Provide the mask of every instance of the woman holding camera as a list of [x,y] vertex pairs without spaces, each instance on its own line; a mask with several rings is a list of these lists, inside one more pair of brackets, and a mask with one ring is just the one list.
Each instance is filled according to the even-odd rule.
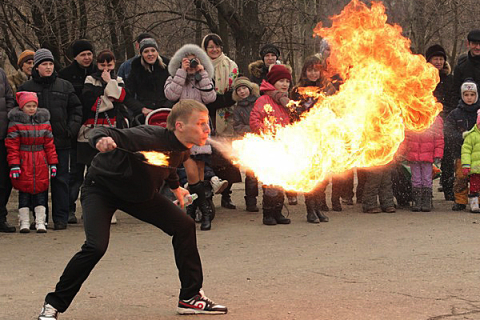
[[[171,59],[168,69],[171,76],[167,79],[165,86],[165,96],[170,100],[174,101],[188,99],[192,99],[200,102],[204,104],[208,104],[216,100],[216,94],[213,83],[214,68],[207,54],[199,47],[193,44],[187,44],[178,50]],[[194,146],[191,150],[191,154],[190,159],[183,163],[186,171],[190,193],[196,193],[198,197],[193,204],[187,207],[187,213],[194,218],[197,206],[202,214],[202,219],[201,230],[210,230],[211,226],[212,210],[208,204],[205,197],[204,174],[205,163],[210,161],[210,157],[212,150],[210,145],[206,145],[201,147]]]

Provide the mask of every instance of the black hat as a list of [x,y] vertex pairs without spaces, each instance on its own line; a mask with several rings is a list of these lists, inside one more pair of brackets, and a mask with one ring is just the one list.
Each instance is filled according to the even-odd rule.
[[426,52],[426,57],[427,63],[432,57],[436,56],[440,56],[444,57],[445,60],[447,60],[447,56],[444,48],[441,46],[437,44],[436,44],[429,47]]
[[151,34],[147,33],[141,33],[137,36],[136,41],[138,43],[140,43],[143,39],[150,38],[154,38]]
[[280,52],[279,48],[272,44],[267,44],[263,46],[260,51],[260,55],[262,58],[262,59],[264,58],[266,54],[270,53],[274,54],[277,58],[277,60],[280,56]]
[[89,41],[85,40],[76,40],[72,45],[72,51],[73,57],[75,57],[79,54],[84,51],[89,51],[93,53],[93,46]]
[[475,29],[471,31],[470,31],[467,36],[467,39],[470,43],[471,41],[480,42],[480,29]]

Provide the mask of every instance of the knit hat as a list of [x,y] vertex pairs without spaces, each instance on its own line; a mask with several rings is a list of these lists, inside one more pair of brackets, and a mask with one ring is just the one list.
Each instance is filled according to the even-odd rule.
[[476,93],[476,99],[474,103],[476,103],[478,100],[478,92],[476,83],[472,80],[470,79],[466,79],[461,86],[461,91],[462,101],[464,92],[470,91]]
[[267,44],[263,46],[260,51],[260,55],[262,59],[263,60],[266,54],[270,53],[274,54],[277,58],[277,60],[280,56],[280,52],[279,48],[272,44]]
[[143,39],[150,38],[155,38],[149,33],[141,33],[137,36],[136,41],[138,43],[140,43]]
[[140,53],[141,53],[147,48],[152,47],[156,49],[158,52],[158,46],[156,40],[152,38],[146,38],[140,41],[142,42],[139,43]]
[[287,79],[291,81],[292,77],[291,73],[289,69],[283,65],[273,65],[270,70],[267,74],[267,80],[270,84],[275,85],[276,82],[282,79]]
[[25,50],[20,54],[18,58],[17,64],[21,69],[25,62],[29,60],[33,60],[35,52],[30,50]]
[[17,92],[16,95],[16,99],[19,105],[19,108],[22,110],[26,103],[34,101],[38,106],[38,101],[37,94],[34,92],[22,91],[24,92]]
[[36,67],[40,64],[45,61],[54,61],[54,58],[50,50],[43,48],[41,48],[36,51],[34,55],[34,67]]
[[84,51],[89,51],[93,53],[93,47],[91,43],[89,41],[85,40],[76,40],[72,45],[72,51],[73,57],[75,57],[79,54]]
[[440,56],[447,60],[447,56],[444,48],[441,46],[437,44],[436,44],[429,47],[426,52],[426,58],[427,62],[432,58],[436,56]]
[[475,29],[471,31],[470,31],[467,36],[467,39],[470,43],[471,41],[480,42],[480,29]]
[[243,76],[239,76],[241,77],[236,78],[233,83],[233,90],[232,97],[234,101],[239,101],[241,100],[237,93],[238,88],[243,86],[247,87],[250,91],[250,95],[259,96],[259,88],[257,84],[250,81],[247,77]]

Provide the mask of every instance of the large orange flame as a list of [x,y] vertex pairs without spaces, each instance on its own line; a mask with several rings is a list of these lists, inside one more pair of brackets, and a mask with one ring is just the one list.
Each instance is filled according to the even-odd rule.
[[401,27],[388,24],[384,6],[380,3],[373,3],[370,9],[359,0],[353,0],[340,14],[332,18],[332,28],[324,28],[319,24],[315,29],[315,34],[328,40],[332,50],[328,68],[335,69],[345,81],[337,94],[319,99],[315,106],[300,121],[286,127],[275,128],[261,135],[249,134],[233,143],[233,154],[239,164],[253,170],[262,183],[280,186],[287,190],[308,192],[331,174],[343,172],[354,167],[368,167],[384,165],[390,162],[403,139],[405,130],[422,131],[431,126],[443,106],[434,99],[433,92],[439,80],[438,70],[426,62],[423,56],[411,54],[410,41],[401,35]]
[[161,152],[151,151],[139,151],[145,158],[147,163],[148,163],[155,166],[168,166],[169,164],[169,157],[168,155]]

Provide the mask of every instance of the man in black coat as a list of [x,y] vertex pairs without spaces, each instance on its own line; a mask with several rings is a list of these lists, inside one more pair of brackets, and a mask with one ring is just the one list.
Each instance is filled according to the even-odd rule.
[[[96,67],[94,63],[93,55],[94,51],[93,46],[88,40],[77,40],[72,44],[71,49],[74,59],[72,63],[58,72],[59,77],[68,81],[73,85],[76,94],[80,101],[82,100],[82,93],[86,77],[92,74],[96,71]],[[75,215],[76,209],[76,201],[78,197],[80,189],[84,179],[85,165],[77,162],[77,154],[76,137],[73,137],[72,142],[72,146],[70,152],[70,163],[69,170],[70,174],[69,185],[69,212],[68,223],[77,223],[77,219]],[[83,124],[85,119],[81,119]]]
[[[141,220],[156,226],[172,237],[175,259],[179,273],[181,288],[177,310],[178,314],[227,314],[227,308],[217,304],[204,296],[202,288],[203,280],[202,268],[196,242],[196,231],[195,222],[170,200],[158,192],[164,182],[167,183],[178,200],[180,207],[184,207],[184,197],[188,195],[188,191],[180,186],[176,168],[189,158],[189,149],[194,145],[204,145],[210,133],[208,111],[204,105],[194,100],[183,100],[174,106],[167,120],[167,128],[156,126],[139,126],[123,130],[103,127],[95,129],[89,139],[89,143],[100,152],[93,160],[86,176],[82,191],[82,205],[86,240],[80,251],[68,263],[54,291],[47,295],[39,320],[56,320],[59,312],[65,312],[84,282],[106,251],[109,240],[111,218],[114,212],[119,209]],[[163,167],[146,164],[133,153],[144,150],[150,150],[169,154],[168,167]]]
[[55,230],[61,230],[67,228],[69,205],[68,201],[69,197],[69,156],[73,138],[77,136],[79,130],[82,123],[82,105],[76,94],[72,84],[64,79],[59,78],[54,70],[53,57],[52,53],[47,49],[40,49],[35,52],[34,59],[34,67],[32,73],[32,78],[20,86],[18,91],[27,91],[36,93],[39,101],[38,107],[48,109],[51,115],[51,123],[56,151],[58,156],[57,174],[55,178],[51,180],[52,204],[52,214]]
[[460,57],[456,66],[454,70],[453,91],[453,96],[454,108],[461,98],[460,90],[461,86],[467,78],[473,79],[475,83],[480,83],[480,29],[476,29],[469,32],[467,36],[467,45],[469,50],[466,55]]

